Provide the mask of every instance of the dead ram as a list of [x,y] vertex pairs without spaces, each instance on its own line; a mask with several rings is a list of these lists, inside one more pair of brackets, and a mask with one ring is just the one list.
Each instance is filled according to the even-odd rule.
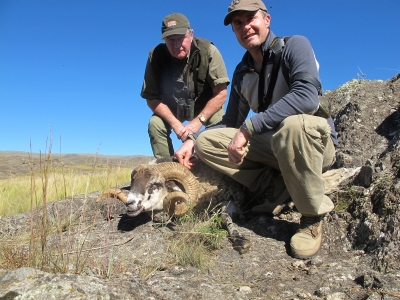
[[[222,219],[227,229],[234,248],[241,253],[245,253],[251,245],[250,241],[243,236],[232,221],[232,217],[240,215],[239,210],[245,206],[245,199],[249,197],[249,192],[241,185],[229,177],[214,170],[199,160],[196,165],[191,171],[177,162],[158,162],[139,165],[132,171],[130,188],[127,196],[121,189],[110,189],[102,194],[97,200],[108,197],[116,197],[126,205],[126,214],[130,217],[134,217],[143,212],[147,212],[152,216],[158,218],[164,214],[168,217],[181,216],[192,210],[199,212],[211,207],[220,207]],[[354,176],[358,169],[339,169],[326,172],[323,176],[326,182],[326,193],[329,193],[350,177]]]

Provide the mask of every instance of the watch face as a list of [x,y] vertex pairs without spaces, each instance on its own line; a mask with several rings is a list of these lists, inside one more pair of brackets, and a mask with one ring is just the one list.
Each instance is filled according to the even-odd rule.
[[199,118],[201,122],[205,122],[205,117],[203,116],[199,116]]

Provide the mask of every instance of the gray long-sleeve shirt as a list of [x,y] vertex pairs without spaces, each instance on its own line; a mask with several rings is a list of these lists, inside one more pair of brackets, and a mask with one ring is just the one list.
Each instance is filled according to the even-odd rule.
[[[291,78],[298,72],[305,72],[310,74],[319,79],[318,71],[319,67],[314,52],[308,39],[302,36],[295,35],[288,40],[283,50],[277,78],[270,105],[265,111],[258,112],[258,96],[259,74],[254,70],[252,58],[247,51],[242,60],[237,66],[234,72],[229,100],[226,113],[221,122],[207,129],[223,127],[230,127],[239,128],[247,118],[250,109],[257,113],[245,122],[251,135],[264,133],[270,130],[274,130],[288,116],[299,114],[312,114],[317,111],[319,104],[318,90],[310,83],[299,80],[292,82]],[[276,36],[271,31],[261,48],[265,55],[270,55],[268,48]],[[264,95],[267,94],[270,75],[272,68],[272,62],[265,67],[265,74]],[[332,118],[328,118],[328,122],[332,129],[331,134],[332,139],[335,145],[337,145],[337,134],[335,130]]]

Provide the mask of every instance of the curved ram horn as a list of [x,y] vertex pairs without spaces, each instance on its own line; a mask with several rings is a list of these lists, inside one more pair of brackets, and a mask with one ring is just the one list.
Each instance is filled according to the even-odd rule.
[[[165,163],[158,164],[154,166],[163,174],[166,181],[171,180],[175,181],[181,184],[184,190],[184,193],[187,194],[187,201],[180,205],[180,206],[184,205],[188,206],[187,210],[191,207],[193,207],[197,201],[198,187],[198,181],[189,169],[179,163],[175,162],[167,162]],[[180,202],[182,199],[180,195],[176,201],[172,200],[167,200],[171,202],[167,204],[166,203],[167,207],[176,202]],[[175,213],[179,213],[178,210],[181,211],[182,207],[178,208],[177,206],[177,210]]]
[[163,205],[164,211],[168,213],[169,216],[181,216],[185,214],[189,209],[189,206],[186,204],[189,202],[188,199],[189,198],[187,194],[183,192],[179,191],[174,191],[170,193],[169,193],[164,200]]
[[102,193],[96,200],[96,202],[100,201],[101,199],[115,197],[117,198],[125,204],[126,204],[127,197],[120,189],[116,188],[112,188]]

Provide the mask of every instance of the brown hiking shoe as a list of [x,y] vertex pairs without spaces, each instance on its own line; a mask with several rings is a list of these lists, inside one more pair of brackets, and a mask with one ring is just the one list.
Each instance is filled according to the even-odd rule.
[[279,214],[282,209],[290,202],[290,195],[286,188],[285,184],[281,175],[278,176],[273,178],[273,179],[265,191],[263,196],[264,202],[263,204],[255,206],[251,209],[253,213],[271,213],[275,215]]
[[315,255],[320,249],[322,244],[322,227],[323,219],[324,215],[314,216],[305,216],[303,215],[300,220],[300,227],[297,231],[295,235],[292,236],[290,243],[292,253],[294,257],[302,259],[306,259],[311,257]]

